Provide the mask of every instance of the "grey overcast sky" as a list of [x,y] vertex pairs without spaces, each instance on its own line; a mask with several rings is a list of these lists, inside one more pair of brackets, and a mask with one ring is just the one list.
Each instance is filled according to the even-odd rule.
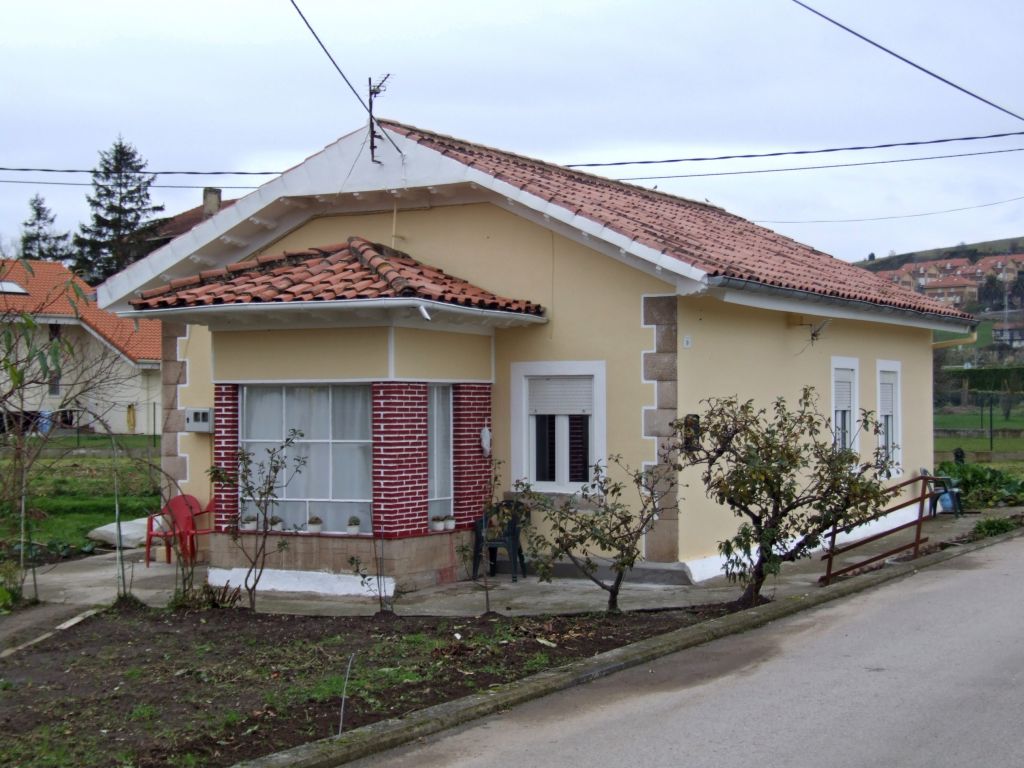
[[[392,73],[377,114],[436,131],[558,163],[653,159],[835,147],[1024,131],[1024,123],[942,84],[785,0],[564,0],[440,0],[436,2],[297,0],[351,81],[364,93],[368,77]],[[279,170],[293,165],[338,137],[364,125],[367,116],[311,37],[288,0],[35,0],[0,2],[0,167],[91,168],[119,134],[136,146],[153,170]],[[970,157],[835,169],[640,181],[671,193],[708,201],[846,260],[996,238],[1024,236],[1024,200],[977,207],[1024,196],[1024,151]],[[1010,111],[1024,115],[1024,2],[1011,0],[807,0],[816,9]],[[1024,136],[930,146],[806,156],[602,169],[610,177],[732,172],[1024,148]],[[87,187],[43,186],[39,181],[89,181],[89,176],[0,172],[0,188],[0,234],[6,242],[18,235],[32,194],[43,194],[63,230],[72,230],[88,217]],[[199,204],[200,189],[153,189],[169,215]],[[234,185],[257,184],[252,178],[160,176],[156,184]],[[775,223],[905,216],[961,208],[957,213],[846,223]],[[246,193],[225,188],[226,198]]]

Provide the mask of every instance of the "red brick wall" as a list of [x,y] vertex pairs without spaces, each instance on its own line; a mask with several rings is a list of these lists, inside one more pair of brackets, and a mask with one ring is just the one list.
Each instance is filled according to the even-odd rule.
[[[424,535],[428,532],[427,504],[428,488],[428,385],[424,383],[380,382],[372,384],[373,490],[373,532],[390,539]],[[453,449],[454,511],[459,529],[470,527],[489,499],[490,459],[484,456],[480,446],[480,430],[491,425],[491,386],[487,384],[456,384],[452,386],[453,409]],[[239,437],[239,386],[231,384],[216,384],[215,389],[215,407],[214,464],[232,468],[237,452]],[[216,504],[215,528],[226,531],[237,518],[238,508],[237,489],[217,483],[214,488]]]
[[428,465],[427,423],[428,419],[428,388],[425,383],[379,382],[372,385],[373,484],[373,530],[376,535],[391,539],[428,533],[427,503]]
[[[234,384],[216,384],[214,402],[215,406],[214,419],[214,465],[227,469],[234,468],[239,440],[239,386]],[[215,504],[214,527],[220,531],[228,530],[237,521],[238,507],[238,491],[232,485],[214,484],[214,496]]]
[[454,510],[458,528],[468,528],[482,512],[485,504],[489,502],[490,488],[491,460],[482,453],[480,437],[481,428],[491,426],[491,384],[454,384],[453,389],[453,454]]

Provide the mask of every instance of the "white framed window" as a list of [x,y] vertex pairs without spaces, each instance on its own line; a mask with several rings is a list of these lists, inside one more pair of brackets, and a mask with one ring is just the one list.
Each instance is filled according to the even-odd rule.
[[512,422],[512,478],[527,480],[535,490],[546,492],[574,492],[591,479],[593,464],[606,456],[605,361],[517,363],[512,365],[511,388]]
[[[344,531],[350,516],[359,516],[364,531],[371,525],[372,482],[371,392],[369,385],[299,386],[280,386],[250,385],[242,387],[240,444],[259,461],[268,450],[281,445],[292,429],[301,431],[287,457],[291,468],[293,457],[305,457],[305,466],[280,491],[274,514],[282,518],[286,529],[303,526],[312,515],[321,518],[324,531]],[[242,498],[243,515],[256,513],[252,502]]]
[[442,516],[446,517],[453,514],[452,439],[452,389],[450,385],[428,385],[428,517]]
[[859,412],[858,391],[858,382],[859,362],[857,358],[833,357],[831,361],[832,411],[832,424],[836,446],[855,450],[859,449],[859,434],[857,416]]
[[878,416],[880,431],[878,438],[880,447],[888,458],[898,465],[900,460],[901,428],[901,366],[899,361],[878,360],[876,363]]

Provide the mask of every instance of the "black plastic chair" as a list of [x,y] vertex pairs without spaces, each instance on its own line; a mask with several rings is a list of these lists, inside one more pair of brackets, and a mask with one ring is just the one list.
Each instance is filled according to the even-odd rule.
[[[507,553],[512,567],[512,581],[517,582],[517,564],[523,575],[527,575],[525,558],[520,541],[521,518],[525,519],[529,512],[523,503],[517,501],[507,500],[486,508],[483,514],[475,523],[475,531],[472,578],[477,580],[484,549],[487,548],[491,576],[495,576],[497,565],[497,551],[504,548]],[[504,527],[494,523],[496,513],[498,518],[506,520]]]
[[943,512],[950,512],[958,517],[964,514],[961,502],[961,490],[957,485],[956,481],[950,477],[932,475],[923,467],[920,475],[928,477],[930,496],[930,516],[934,517],[940,512],[940,500],[944,497],[949,497],[951,510],[941,510]]

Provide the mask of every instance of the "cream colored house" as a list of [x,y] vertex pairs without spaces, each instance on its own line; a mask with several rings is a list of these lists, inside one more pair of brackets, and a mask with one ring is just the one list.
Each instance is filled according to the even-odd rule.
[[61,338],[59,371],[40,380],[41,367],[26,361],[16,363],[28,376],[26,386],[10,387],[10,377],[4,377],[0,388],[5,423],[24,418],[32,428],[82,427],[102,433],[155,435],[161,432],[160,325],[154,320],[133,321],[99,309],[91,295],[92,290],[60,263],[43,261],[5,260],[0,261],[0,323],[10,323],[17,337],[27,332],[17,319],[23,314],[31,316],[36,326],[31,332],[50,339]]
[[[217,529],[227,532],[247,506],[227,488],[212,488],[205,474],[212,461],[227,463],[240,443],[257,452],[299,427],[306,471],[285,490],[280,513],[294,530],[315,516],[324,520],[324,533],[283,532],[290,544],[271,567],[295,589],[323,583],[325,573],[346,574],[350,555],[372,562],[370,531],[387,540],[387,573],[410,586],[452,580],[462,571],[456,552],[487,500],[489,454],[502,462],[504,485],[523,477],[543,492],[572,492],[586,479],[589,465],[614,452],[636,467],[654,461],[672,420],[699,411],[701,398],[732,393],[766,402],[812,384],[850,442],[867,451],[873,438],[850,429],[860,409],[882,411],[902,467],[931,466],[931,336],[933,329],[968,330],[974,319],[708,204],[686,200],[383,120],[384,137],[371,158],[364,129],[351,133],[101,285],[101,305],[129,316],[164,320],[165,469],[201,500],[215,498]],[[662,518],[644,543],[648,560],[684,563],[697,580],[720,572],[716,543],[736,528],[732,514],[707,500],[695,475],[685,477],[677,518]],[[211,542],[211,565],[224,569],[240,565],[226,532]],[[213,408],[214,433],[187,431],[185,411]],[[455,532],[431,533],[428,518],[451,513],[457,520]],[[360,535],[345,534],[349,516],[360,520]]]

